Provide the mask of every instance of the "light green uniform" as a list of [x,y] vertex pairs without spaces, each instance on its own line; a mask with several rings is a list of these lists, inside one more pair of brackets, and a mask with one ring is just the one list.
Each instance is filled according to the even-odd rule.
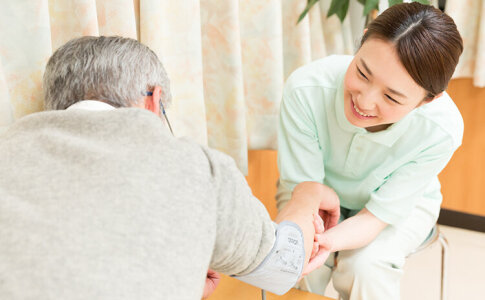
[[[365,207],[379,219],[391,225],[386,228],[373,243],[359,250],[342,251],[339,257],[339,265],[334,274],[334,281],[342,296],[354,299],[395,299],[399,297],[399,279],[405,256],[422,242],[437,219],[442,198],[437,175],[445,166],[461,143],[463,132],[463,120],[456,106],[447,94],[414,110],[403,119],[383,131],[373,133],[353,125],[347,120],[344,111],[343,80],[348,66],[352,60],[352,56],[331,56],[306,65],[296,70],[288,79],[283,92],[278,137],[278,162],[280,177],[277,199],[279,209],[290,199],[294,186],[303,181],[317,181],[332,187],[338,195],[347,217],[355,214]],[[373,275],[373,260],[384,261],[387,268],[377,268]],[[360,279],[355,265],[368,268]],[[343,261],[351,252],[354,262],[349,266]],[[390,275],[398,269],[398,277]],[[352,274],[341,274],[345,271]]]

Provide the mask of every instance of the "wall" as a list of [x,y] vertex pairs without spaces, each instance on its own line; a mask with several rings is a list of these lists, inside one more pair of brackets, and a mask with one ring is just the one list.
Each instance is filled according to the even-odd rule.
[[485,192],[485,88],[478,88],[473,86],[471,79],[456,79],[451,82],[448,89],[448,92],[455,102],[459,109],[463,117],[465,125],[464,137],[462,146],[458,149],[451,161],[440,175],[440,180],[442,184],[442,191],[444,198],[442,207],[463,212],[485,216],[485,202],[484,198]]

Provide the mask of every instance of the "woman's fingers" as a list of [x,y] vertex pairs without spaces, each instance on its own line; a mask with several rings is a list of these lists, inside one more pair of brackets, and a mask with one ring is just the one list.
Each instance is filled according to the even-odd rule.
[[318,242],[314,242],[313,245],[312,251],[311,254],[310,259],[314,257],[317,253],[319,249],[319,244]]

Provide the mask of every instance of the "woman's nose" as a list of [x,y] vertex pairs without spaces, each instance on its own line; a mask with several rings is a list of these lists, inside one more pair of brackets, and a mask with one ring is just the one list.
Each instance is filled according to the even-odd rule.
[[366,94],[361,94],[358,100],[359,108],[363,109],[364,110],[369,111],[373,110],[376,106],[376,98],[377,96],[373,93],[364,93]]

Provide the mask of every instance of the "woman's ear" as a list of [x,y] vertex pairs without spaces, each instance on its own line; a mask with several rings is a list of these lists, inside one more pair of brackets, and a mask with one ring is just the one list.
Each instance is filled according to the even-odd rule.
[[433,97],[425,100],[424,102],[427,103],[429,103],[438,98],[442,96],[443,94],[443,92],[441,92],[439,93]]
[[427,99],[423,100],[419,103],[417,107],[419,107],[425,104],[429,103],[438,98],[442,96],[444,92],[441,92],[439,93],[432,98]]
[[442,96],[444,92],[441,92],[439,93],[430,100],[430,102]]
[[160,86],[155,86],[152,92],[152,96],[146,96],[145,99],[145,109],[149,110],[156,114],[158,117],[160,114],[160,104],[162,92],[162,90]]

